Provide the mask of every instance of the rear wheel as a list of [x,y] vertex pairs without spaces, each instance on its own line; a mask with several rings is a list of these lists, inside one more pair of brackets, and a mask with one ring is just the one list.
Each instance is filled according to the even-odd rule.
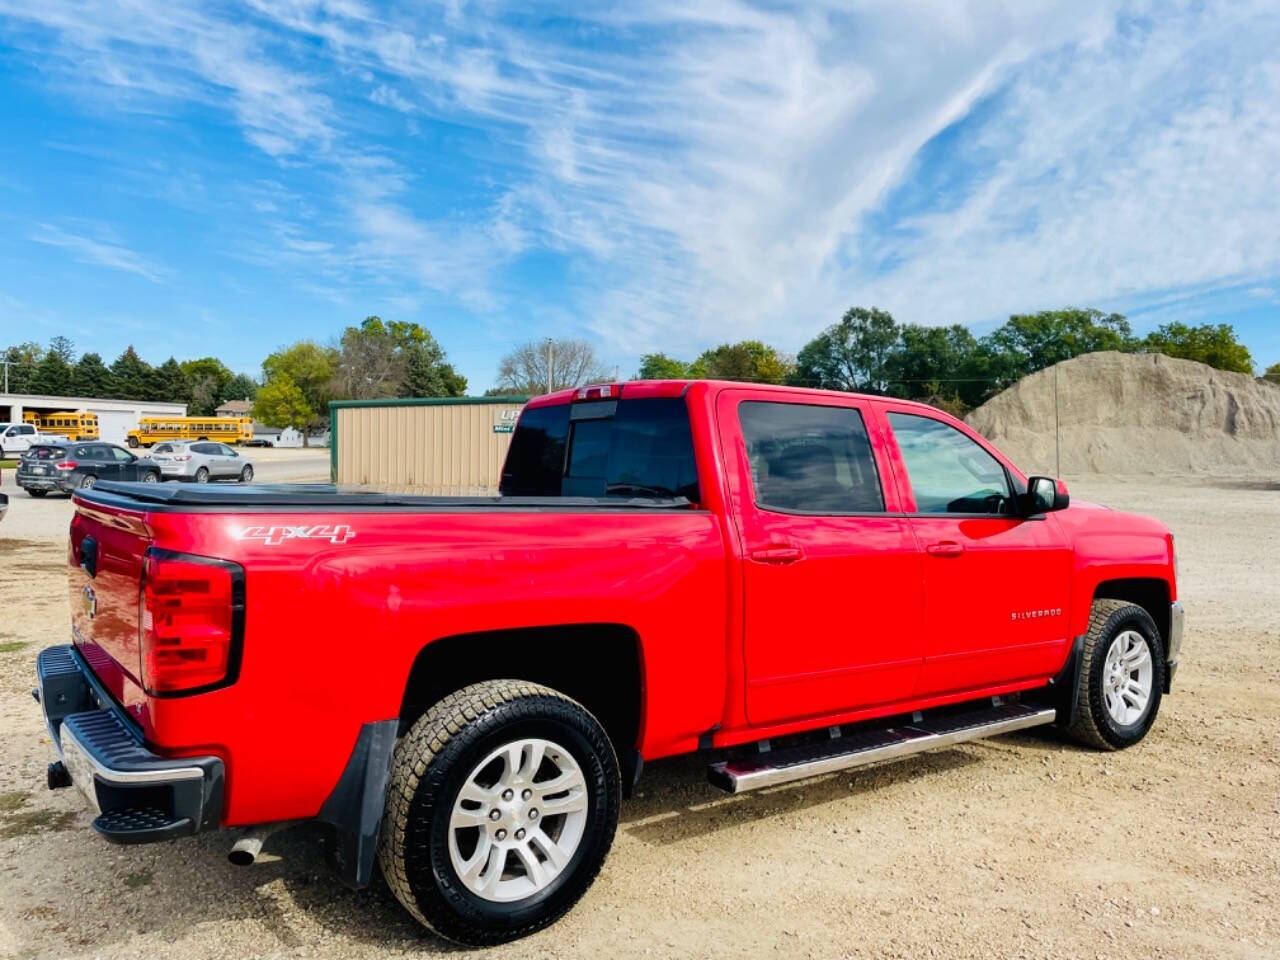
[[196,483],[207,483],[209,479],[209,473],[208,469],[204,467],[197,468],[194,478]]
[[1122,749],[1140,742],[1146,735],[1157,716],[1164,686],[1166,666],[1160,634],[1146,610],[1127,601],[1103,599],[1094,602],[1088,631],[1086,635],[1079,683],[1076,719],[1068,730],[1077,741],[1105,750]]
[[96,484],[97,478],[91,474],[87,474],[82,477],[79,484],[80,488],[85,489],[91,488]]
[[154,471],[147,471],[141,478],[143,483],[155,483],[159,482],[160,476],[158,472]]
[[469,686],[440,701],[418,720],[396,747],[378,859],[392,892],[416,919],[444,937],[470,945],[498,944],[533,933],[564,915],[590,887],[611,845],[616,828],[620,790],[619,770],[613,748],[599,722],[578,703],[551,689],[519,680],[496,680]]
[[239,478],[241,483],[247,483],[252,481],[254,474],[252,466],[246,465],[242,470]]

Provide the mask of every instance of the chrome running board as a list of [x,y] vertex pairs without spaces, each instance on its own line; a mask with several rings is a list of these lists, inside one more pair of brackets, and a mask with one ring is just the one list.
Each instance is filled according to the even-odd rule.
[[739,793],[910,755],[968,741],[1051,723],[1055,720],[1055,709],[1014,703],[1005,703],[967,712],[916,719],[891,729],[858,731],[819,742],[765,752],[753,757],[715,763],[708,766],[708,779],[711,784],[730,793]]

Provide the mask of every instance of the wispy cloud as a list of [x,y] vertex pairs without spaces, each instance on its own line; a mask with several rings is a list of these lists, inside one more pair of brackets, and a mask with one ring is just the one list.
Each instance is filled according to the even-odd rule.
[[134,251],[118,243],[71,233],[48,224],[40,223],[30,235],[30,240],[45,245],[65,249],[80,262],[102,266],[138,275],[156,283],[160,283],[167,273],[163,268],[152,263]]
[[[230,6],[132,0],[102,8],[74,0],[0,1],[12,45],[41,54],[51,83],[118,108],[178,112],[193,103],[233,118],[246,141],[277,161],[285,191],[299,168],[328,179],[332,205],[314,217],[270,196],[254,200],[281,261],[324,272],[323,287],[377,281],[416,303],[427,289],[481,312],[507,308],[500,271],[528,250],[555,251],[571,263],[555,313],[632,353],[659,347],[687,350],[730,336],[760,333],[793,348],[851,303],[876,303],[917,322],[989,322],[1014,310],[1083,302],[1169,302],[1226,286],[1270,290],[1280,269],[1280,10],[1263,0],[1156,3],[1152,0],[970,0],[966,2],[797,0],[575,5],[532,25],[525,5],[505,2],[379,7],[351,0],[256,0]],[[391,118],[379,106],[482,134],[485,147],[447,158],[470,194],[457,206],[441,202],[435,141],[404,143],[384,133]]]

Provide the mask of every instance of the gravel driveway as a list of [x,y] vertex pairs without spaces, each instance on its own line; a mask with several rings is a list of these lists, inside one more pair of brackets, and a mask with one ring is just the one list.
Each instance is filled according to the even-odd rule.
[[[1280,945],[1280,486],[1092,477],[1073,481],[1073,495],[1155,515],[1172,525],[1178,539],[1189,627],[1176,687],[1147,742],[1123,754],[1098,754],[1043,736],[1011,736],[753,794],[727,798],[704,784],[702,763],[685,758],[647,766],[638,797],[624,806],[616,844],[596,886],[565,920],[528,940],[478,954],[496,957],[961,957],[1277,957]],[[201,958],[434,956],[454,949],[416,928],[382,887],[350,893],[327,874],[313,833],[304,828],[274,837],[267,861],[245,869],[227,864],[225,836],[205,836],[163,845],[117,848],[95,839],[77,793],[43,788],[49,749],[38,706],[29,698],[37,649],[69,635],[62,542],[70,507],[16,495],[10,518],[0,524],[0,956]],[[282,763],[300,742],[299,731],[279,730]]]

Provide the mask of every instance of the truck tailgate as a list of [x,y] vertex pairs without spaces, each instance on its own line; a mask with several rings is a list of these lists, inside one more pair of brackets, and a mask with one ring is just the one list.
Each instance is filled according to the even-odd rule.
[[68,573],[73,642],[111,695],[133,713],[142,700],[139,624],[139,596],[145,552],[153,540],[142,513],[89,504],[77,498],[76,511],[71,521]]

